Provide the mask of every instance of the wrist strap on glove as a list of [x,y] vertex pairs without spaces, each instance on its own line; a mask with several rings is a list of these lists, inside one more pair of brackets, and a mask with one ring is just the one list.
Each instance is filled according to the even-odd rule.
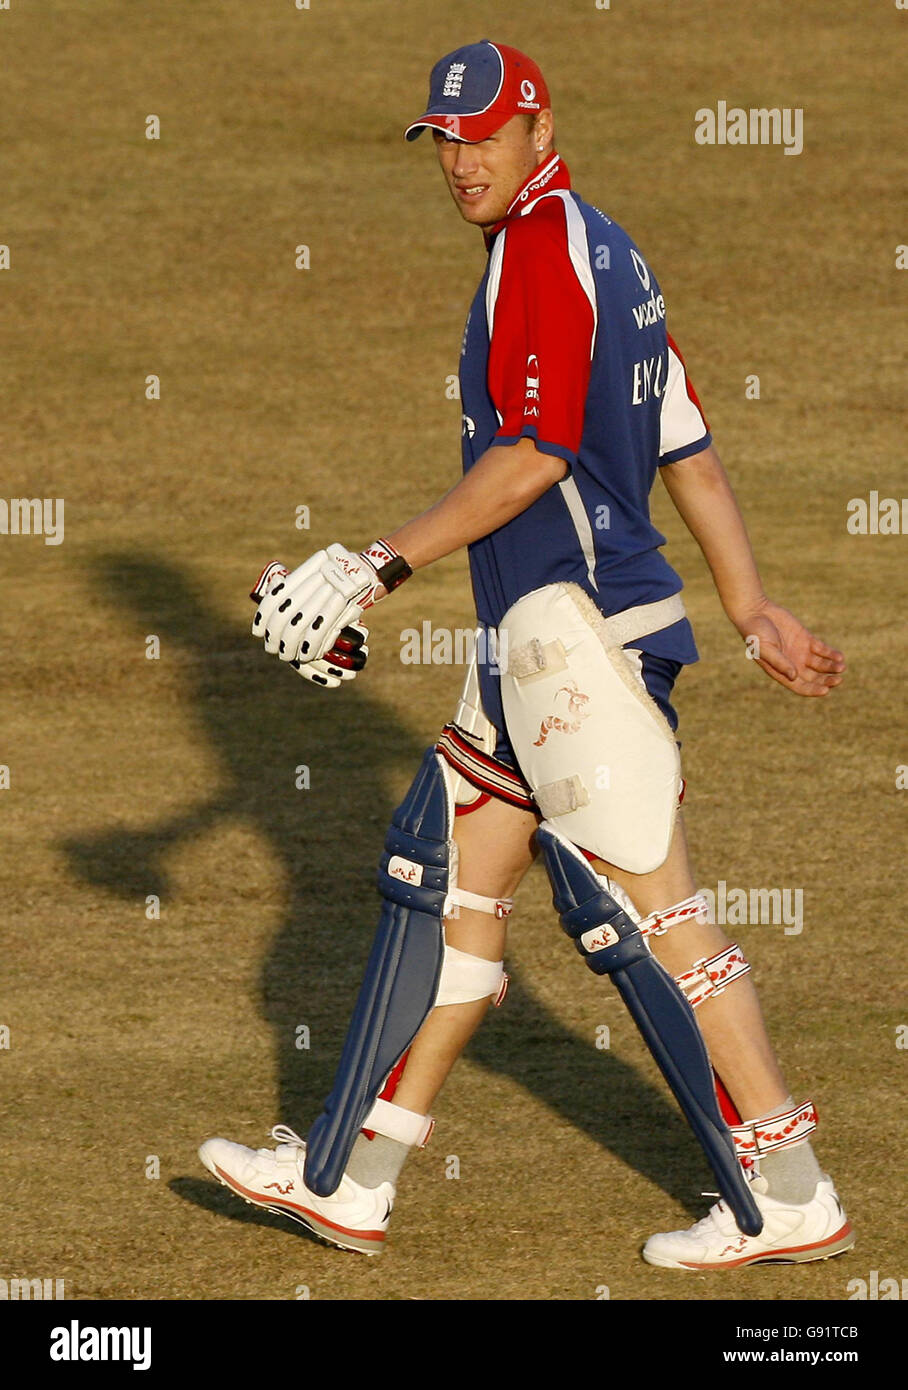
[[413,571],[404,558],[384,538],[379,538],[359,554],[375,571],[380,582],[389,593],[396,588],[412,575]]

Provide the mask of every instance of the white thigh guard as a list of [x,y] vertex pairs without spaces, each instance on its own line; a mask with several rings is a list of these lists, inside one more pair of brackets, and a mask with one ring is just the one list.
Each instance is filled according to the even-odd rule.
[[560,582],[534,591],[509,608],[499,627],[508,657],[501,679],[504,714],[512,746],[541,811],[572,842],[633,873],[649,873],[664,862],[670,846],[680,787],[680,758],[672,729],[644,686],[638,653],[625,651],[621,645],[676,622],[685,614],[679,595],[605,618],[579,586]]

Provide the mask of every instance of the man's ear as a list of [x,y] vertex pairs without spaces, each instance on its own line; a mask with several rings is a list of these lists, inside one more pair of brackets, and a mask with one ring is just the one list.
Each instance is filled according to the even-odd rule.
[[536,114],[533,130],[534,139],[538,152],[542,152],[554,143],[554,126],[552,112],[548,107]]

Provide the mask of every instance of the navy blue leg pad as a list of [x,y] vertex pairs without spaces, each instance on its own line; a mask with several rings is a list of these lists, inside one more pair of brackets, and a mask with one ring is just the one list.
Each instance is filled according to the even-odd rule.
[[578,849],[548,822],[541,823],[536,834],[552,887],[554,903],[564,928],[596,974],[609,974],[706,1154],[722,1194],[743,1234],[759,1235],[763,1221],[735,1151],[733,1139],[718,1107],[710,1061],[694,1012],[675,981],[650,952],[636,924],[604,888],[598,876]]
[[452,832],[453,808],[442,760],[432,747],[427,751],[413,784],[392,818],[378,874],[378,885],[383,901],[379,924],[331,1093],[308,1134],[305,1179],[308,1189],[326,1197],[338,1189],[357,1135],[392,1069],[405,1053],[434,1005],[444,956],[443,911],[449,883],[449,843]]

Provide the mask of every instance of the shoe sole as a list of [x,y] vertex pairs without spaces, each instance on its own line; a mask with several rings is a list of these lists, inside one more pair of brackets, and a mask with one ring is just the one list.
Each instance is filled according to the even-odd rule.
[[650,1255],[643,1251],[643,1259],[652,1266],[695,1272],[739,1268],[751,1265],[777,1263],[798,1263],[824,1260],[845,1252],[854,1246],[856,1237],[850,1225],[847,1221],[841,1229],[826,1240],[815,1244],[781,1250],[760,1252],[734,1260],[698,1263],[677,1261],[666,1257]]
[[344,1250],[374,1256],[383,1253],[385,1237],[384,1231],[362,1236],[321,1218],[315,1213],[303,1208],[279,1205],[272,1199],[262,1199],[238,1183],[215,1164],[202,1157],[203,1164],[222,1185],[250,1205],[290,1219],[304,1226],[326,1244]]

